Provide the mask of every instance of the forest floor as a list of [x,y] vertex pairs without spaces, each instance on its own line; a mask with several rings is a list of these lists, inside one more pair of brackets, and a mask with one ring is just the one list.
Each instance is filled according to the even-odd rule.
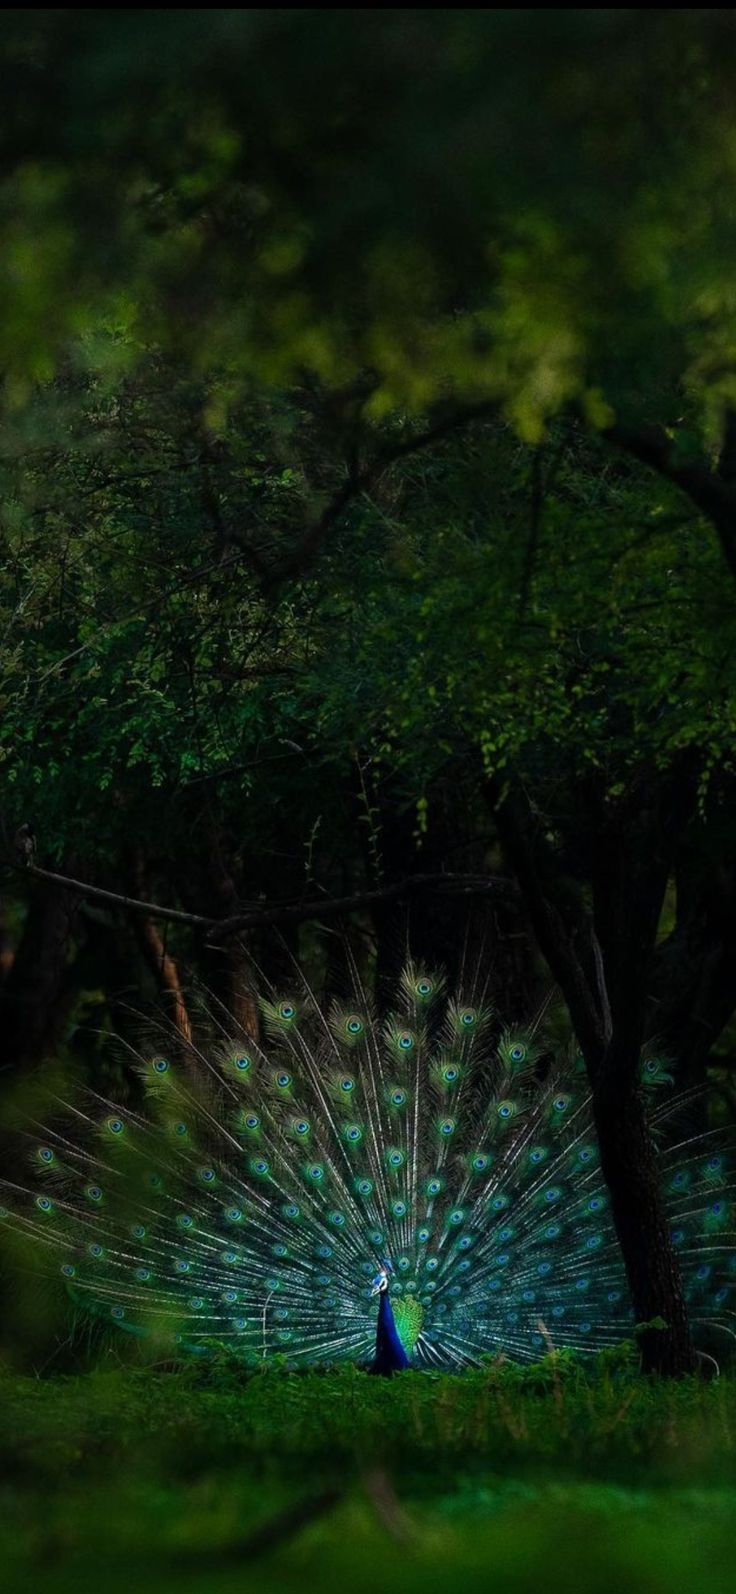
[[314,1590],[418,1591],[571,1594],[670,1594],[736,1591],[736,1379],[658,1384],[616,1369],[590,1376],[575,1366],[495,1367],[454,1377],[409,1373],[387,1382],[356,1372],[294,1374],[278,1368],[249,1375],[198,1366],[186,1371],[119,1370],[39,1379],[0,1373],[0,1581],[5,1594],[175,1594],[248,1594],[249,1589],[298,1594]]

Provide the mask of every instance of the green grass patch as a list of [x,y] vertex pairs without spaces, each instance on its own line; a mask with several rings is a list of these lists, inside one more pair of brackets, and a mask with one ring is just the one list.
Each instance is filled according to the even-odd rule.
[[723,1591],[736,1589],[732,1545],[736,1490],[736,1381],[654,1383],[616,1364],[592,1369],[549,1359],[532,1370],[496,1365],[455,1377],[408,1373],[388,1382],[355,1371],[297,1374],[279,1368],[248,1375],[226,1366],[194,1366],[174,1372],[116,1370],[48,1380],[0,1376],[0,1562],[6,1594],[134,1590],[136,1594],[269,1589],[305,1594],[311,1588],[403,1590],[563,1590]]

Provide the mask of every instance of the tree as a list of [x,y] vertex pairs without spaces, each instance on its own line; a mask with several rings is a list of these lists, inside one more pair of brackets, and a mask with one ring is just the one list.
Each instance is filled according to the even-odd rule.
[[[661,1031],[690,1079],[734,1009],[727,905],[733,872],[733,590],[721,578],[734,568],[732,209],[734,24],[726,12],[215,13],[146,16],[73,12],[9,13],[1,60],[6,162],[0,193],[3,246],[3,573],[4,811],[36,818],[47,862],[78,867],[122,897],[155,891],[180,916],[155,965],[179,1002],[177,960],[208,957],[196,929],[265,899],[292,925],[308,890],[351,902],[384,881],[396,901],[397,872],[437,874],[459,857],[472,877],[496,878],[502,851],[516,883],[515,922],[527,924],[563,992],[592,1079],[603,1154],[638,1315],[671,1324],[645,1346],[651,1365],[684,1369],[692,1354],[636,1084],[642,1040]],[[237,998],[237,952],[227,951],[221,990]],[[22,982],[22,942],[4,996]],[[681,1026],[686,987],[699,1019]],[[661,933],[675,883],[677,922]]]

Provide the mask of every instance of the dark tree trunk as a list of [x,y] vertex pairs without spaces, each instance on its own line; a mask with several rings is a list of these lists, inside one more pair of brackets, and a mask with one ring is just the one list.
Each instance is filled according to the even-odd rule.
[[633,814],[621,815],[615,829],[598,829],[592,851],[593,918],[570,880],[559,878],[557,863],[539,836],[532,815],[517,794],[490,789],[504,848],[517,876],[541,950],[562,990],[583,1053],[591,1088],[602,1163],[637,1323],[660,1319],[664,1328],[643,1330],[641,1342],[643,1370],[673,1375],[691,1373],[696,1362],[677,1259],[672,1244],[658,1176],[656,1149],[647,1122],[640,1086],[640,1065],[649,971],[668,868],[668,838],[662,791]]
[[603,1173],[611,1198],[611,1210],[624,1261],[636,1322],[646,1325],[659,1318],[666,1327],[642,1329],[639,1336],[644,1371],[678,1375],[695,1370],[696,1361],[679,1272],[670,1237],[670,1228],[663,1205],[656,1154],[639,1089],[622,1086],[613,1073],[593,1091],[593,1105]]
[[21,939],[0,990],[0,1023],[4,1065],[13,1070],[31,1067],[53,1049],[59,1038],[63,1018],[62,997],[71,941],[80,910],[80,899],[62,889],[43,885],[34,889]]
[[[686,863],[677,870],[677,921],[670,937],[658,948],[654,962],[653,1000],[646,1025],[653,1041],[673,1063],[678,1090],[704,1090],[712,1048],[736,1009],[736,869],[731,861],[719,855],[716,861],[692,847]],[[700,1104],[704,1121],[705,1096]]]

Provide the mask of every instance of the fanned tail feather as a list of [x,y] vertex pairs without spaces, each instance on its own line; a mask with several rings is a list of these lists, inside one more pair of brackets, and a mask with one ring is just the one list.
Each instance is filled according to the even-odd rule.
[[[220,1035],[210,1047],[178,1038],[169,1052],[150,1051],[137,1060],[146,1100],[141,1111],[124,1110],[90,1090],[39,1135],[29,1128],[33,1173],[26,1184],[7,1182],[3,1218],[35,1267],[62,1278],[78,1305],[133,1334],[152,1334],[196,1351],[221,1343],[252,1361],[281,1351],[296,1365],[369,1360],[376,1334],[370,1280],[388,1262],[397,1329],[416,1366],[457,1368],[493,1353],[534,1359],[551,1343],[589,1352],[616,1343],[631,1333],[632,1315],[606,1189],[601,1176],[586,1081],[574,1058],[555,1058],[545,1047],[542,1014],[528,1027],[500,1023],[480,971],[448,998],[441,975],[407,963],[388,1017],[378,1020],[351,956],[351,997],[323,1010],[302,976],[288,994],[267,993],[261,1003],[263,1041]],[[721,1131],[669,1143],[661,1154],[662,1182],[693,1320],[733,1333],[736,1265],[733,1168]],[[641,1067],[656,1133],[676,1119],[679,1103],[655,1099],[671,1082],[665,1062],[648,1056]]]

